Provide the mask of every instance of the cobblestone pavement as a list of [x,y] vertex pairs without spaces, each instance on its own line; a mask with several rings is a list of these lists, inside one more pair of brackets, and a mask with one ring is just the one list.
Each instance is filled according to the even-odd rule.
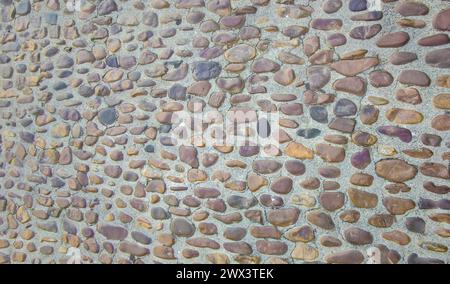
[[65,263],[78,254],[85,263],[438,263],[449,263],[450,213],[450,150],[450,1],[446,0],[241,0],[1,0],[0,103],[0,263]]

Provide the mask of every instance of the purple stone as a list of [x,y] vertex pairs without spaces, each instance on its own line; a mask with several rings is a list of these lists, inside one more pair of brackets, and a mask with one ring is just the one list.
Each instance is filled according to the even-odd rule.
[[277,196],[266,194],[262,194],[260,197],[260,201],[263,206],[273,208],[282,207],[284,204],[284,202],[282,198]]
[[320,18],[316,18],[310,24],[312,28],[320,30],[337,30],[341,28],[343,24],[342,20],[340,19],[330,19]]
[[351,17],[351,20],[356,21],[375,21],[379,20],[383,18],[383,12],[381,11],[372,11],[368,12],[364,12],[359,14],[357,14]]
[[419,200],[418,205],[419,209],[435,209],[436,207],[436,205],[434,201],[430,199],[425,199],[421,197]]
[[200,62],[195,62],[193,65],[193,75],[195,79],[199,81],[204,80],[209,80],[218,76],[221,72],[221,66],[218,62],[214,62],[202,61]]
[[333,33],[327,37],[327,40],[329,44],[335,47],[337,46],[341,46],[346,44],[347,42],[346,36],[341,33]]
[[80,114],[76,109],[64,108],[60,110],[59,113],[62,119],[66,120],[77,121],[81,119],[81,115]]
[[362,149],[364,150],[354,153],[351,157],[351,164],[355,167],[362,170],[363,169],[367,167],[370,164],[371,160],[370,153],[368,149]]
[[200,51],[199,56],[206,59],[210,59],[218,57],[224,53],[223,49],[216,47],[209,47]]
[[259,146],[241,146],[239,149],[239,154],[244,157],[248,157],[253,156],[259,153]]
[[20,131],[22,132],[19,132],[19,135],[22,140],[28,143],[30,143],[34,142],[35,136],[34,134],[29,132],[24,131]]
[[443,210],[450,210],[450,200],[446,199],[441,199],[436,202],[437,207]]
[[355,12],[360,11],[366,10],[367,8],[367,1],[365,0],[351,0],[349,3],[349,8],[350,10]]
[[381,126],[377,128],[377,132],[388,136],[400,138],[399,139],[403,142],[407,143],[411,142],[412,138],[412,134],[411,134],[410,130],[409,130],[405,128],[394,126]]
[[345,99],[340,99],[340,100],[336,102],[334,109],[334,114],[339,117],[351,116],[355,115],[357,111],[357,105],[350,100],[348,99],[343,98]]

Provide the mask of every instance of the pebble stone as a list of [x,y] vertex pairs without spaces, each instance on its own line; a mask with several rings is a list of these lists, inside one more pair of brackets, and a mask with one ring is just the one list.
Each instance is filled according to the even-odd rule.
[[[367,249],[379,250],[381,263],[448,263],[449,231],[450,91],[450,1],[358,0],[255,0],[241,1],[219,0],[83,1],[79,11],[71,11],[67,1],[1,0],[0,87],[0,263],[66,263],[71,261],[68,251],[79,250],[83,263],[207,263],[211,264],[346,263],[356,264],[373,262]],[[374,1],[383,5],[378,11]]]

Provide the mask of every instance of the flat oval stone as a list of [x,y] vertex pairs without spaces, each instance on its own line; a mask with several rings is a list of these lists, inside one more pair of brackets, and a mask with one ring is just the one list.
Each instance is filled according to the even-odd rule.
[[291,257],[295,259],[303,260],[307,262],[313,261],[319,256],[319,252],[315,247],[300,243],[297,243],[294,249],[291,254]]
[[419,92],[416,88],[412,87],[407,87],[409,88],[400,89],[396,92],[395,97],[397,100],[403,102],[415,105],[422,103],[422,99]]
[[116,110],[113,108],[106,108],[104,109],[103,109],[99,112],[98,117],[99,121],[104,125],[110,125],[114,123],[117,119],[118,118],[118,114]]
[[241,92],[244,87],[244,82],[241,77],[237,77],[233,78],[217,78],[216,83],[219,88],[232,94],[236,94],[240,92]]
[[270,123],[264,118],[260,118],[257,123],[257,131],[258,135],[262,138],[266,138],[270,136],[271,132],[271,130]]
[[244,25],[246,19],[245,15],[232,15],[228,16],[225,16],[220,19],[220,24],[224,26],[226,28],[238,28]]
[[397,5],[395,10],[400,14],[405,17],[416,16],[427,15],[429,11],[429,9],[425,4],[418,2],[402,2]]
[[251,197],[247,198],[242,196],[234,195],[232,195],[227,198],[227,202],[230,206],[230,207],[238,209],[248,209],[256,205],[257,203],[257,201],[255,197]]
[[149,254],[150,252],[150,250],[144,247],[128,241],[124,241],[119,244],[119,250],[125,253],[127,253],[134,256],[138,256],[141,257]]
[[320,47],[320,39],[316,36],[310,36],[306,38],[305,39],[303,45],[304,51],[305,53],[308,57],[314,54]]
[[341,19],[332,19],[318,18],[311,21],[310,26],[315,29],[328,31],[329,30],[338,30],[342,27],[343,23]]
[[423,115],[417,111],[404,109],[394,108],[390,109],[386,112],[386,118],[390,121],[400,124],[417,124],[423,121]]
[[437,108],[441,109],[450,110],[450,94],[439,94],[433,98],[433,105]]
[[368,223],[373,226],[379,228],[387,228],[392,226],[395,220],[395,216],[388,214],[374,214],[368,219]]
[[334,211],[344,206],[345,199],[345,195],[343,193],[339,192],[325,192],[320,194],[320,202],[324,209],[328,210],[329,211]]
[[267,207],[274,208],[278,208],[283,206],[284,204],[284,202],[282,198],[277,196],[266,194],[262,194],[259,199],[261,203],[262,204]]
[[335,115],[339,117],[351,116],[355,115],[357,111],[357,107],[355,103],[348,99],[341,99],[336,102],[336,103],[333,110]]
[[380,24],[373,24],[375,25],[365,26],[360,26],[353,28],[350,32],[350,36],[355,39],[364,40],[370,39],[371,38],[375,36],[381,31],[382,27]]
[[293,186],[293,182],[291,178],[287,177],[280,177],[273,182],[271,186],[271,190],[279,194],[287,194],[291,191]]
[[359,219],[361,214],[356,210],[344,210],[339,216],[339,217],[343,222],[352,223],[356,223]]
[[306,169],[305,165],[301,161],[293,160],[288,160],[287,162],[286,160],[284,167],[285,165],[286,170],[291,174],[297,176],[303,175],[305,173]]
[[336,80],[333,84],[333,88],[337,91],[340,91],[352,94],[359,96],[363,96],[365,94],[366,90],[366,82],[363,78],[357,77],[349,77],[345,78]]
[[252,71],[256,73],[275,72],[279,70],[280,69],[280,65],[274,61],[269,59],[263,58],[255,60],[251,67]]
[[367,9],[367,0],[350,0],[348,6],[350,11],[356,12],[361,11],[363,11]]
[[290,38],[294,38],[302,36],[308,32],[309,31],[308,27],[301,26],[297,25],[291,25],[282,29],[282,34]]
[[325,108],[321,106],[313,106],[309,108],[309,113],[312,119],[320,123],[327,123],[328,121],[328,114],[326,108]]
[[286,208],[282,209],[274,209],[269,211],[267,217],[268,221],[273,225],[276,226],[285,227],[293,224],[297,222],[300,212],[301,211],[297,208]]
[[315,138],[321,134],[321,131],[318,129],[314,128],[310,128],[308,129],[299,129],[296,133],[297,135],[306,139],[311,139]]
[[375,194],[360,190],[352,188],[351,188],[347,191],[349,198],[354,206],[360,208],[373,208],[377,206],[378,200],[378,196]]
[[176,236],[185,237],[190,237],[194,234],[195,230],[195,229],[194,225],[193,225],[185,219],[183,218],[176,218],[171,222],[170,227],[171,232],[175,234]]
[[438,147],[441,145],[442,139],[439,135],[424,133],[421,137],[421,142],[425,145],[434,147]]
[[128,232],[125,228],[118,226],[108,225],[104,224],[106,225],[102,225],[98,226],[98,232],[104,236],[109,240],[123,240],[128,236]]
[[412,141],[412,134],[410,130],[405,128],[394,126],[381,126],[377,128],[377,132],[388,136],[395,137],[399,138],[402,142],[408,143]]
[[434,153],[430,150],[426,148],[420,148],[418,149],[410,149],[402,150],[404,151],[402,152],[411,157],[422,159],[432,158],[430,157],[432,157]]
[[379,59],[375,57],[368,57],[370,58],[366,58],[351,60],[343,60],[337,61],[331,64],[331,68],[342,75],[351,77],[363,72],[379,64]]
[[352,227],[347,229],[344,231],[344,236],[347,241],[351,244],[356,245],[364,245],[371,244],[373,241],[373,237],[371,233],[362,229],[356,227]]
[[277,56],[279,60],[286,64],[295,64],[297,65],[304,64],[304,59],[292,53],[284,51],[280,51]]
[[104,171],[106,175],[112,178],[118,178],[122,174],[122,170],[120,166],[114,165],[107,165],[106,167],[105,165]]
[[426,257],[419,257],[416,253],[412,253],[407,259],[407,263],[410,264],[444,264],[445,262],[441,260],[436,258]]
[[402,215],[406,213],[408,211],[414,208],[415,208],[415,203],[413,200],[409,199],[400,198],[394,197],[385,197],[383,200],[383,204],[390,213],[394,215]]
[[327,263],[338,264],[359,264],[363,262],[364,260],[364,256],[360,251],[352,249],[348,249],[350,250],[346,250],[330,254],[325,256],[325,260]]
[[179,84],[175,84],[169,89],[168,94],[169,98],[173,99],[174,100],[186,100],[186,90],[187,88]]
[[425,232],[426,224],[424,220],[422,218],[418,217],[407,217],[405,223],[406,228],[410,231],[415,233],[424,234]]
[[291,68],[283,68],[278,71],[275,74],[273,78],[274,80],[275,81],[281,85],[285,86],[289,85],[294,82],[295,78],[296,78],[294,70]]
[[254,171],[261,174],[269,174],[277,172],[282,166],[282,164],[274,160],[255,160],[252,165]]
[[410,37],[408,33],[401,31],[400,32],[396,32],[384,35],[380,38],[377,40],[376,45],[381,48],[394,48],[401,47],[407,44],[410,39]]
[[450,172],[447,166],[442,164],[431,162],[425,162],[420,165],[419,169],[420,171],[423,175],[442,179],[450,179]]
[[251,246],[248,243],[244,242],[227,242],[223,244],[224,249],[230,252],[239,254],[240,255],[248,255],[252,254],[253,250]]
[[389,62],[394,65],[402,65],[410,63],[418,59],[417,54],[412,52],[394,52],[389,58]]
[[193,168],[198,168],[199,164],[199,162],[197,156],[198,154],[196,148],[195,148],[191,146],[185,146],[183,145],[179,147],[179,156],[181,161],[189,165]]
[[347,39],[345,35],[341,33],[332,33],[334,34],[330,34],[327,38],[327,43],[332,46],[335,47],[344,45],[347,43]]
[[365,169],[371,162],[371,158],[369,150],[366,148],[362,150],[354,153],[353,153],[351,157],[351,164],[356,168],[361,169]]
[[295,227],[287,231],[284,235],[288,240],[296,242],[308,242],[314,240],[315,237],[313,228],[307,225],[306,225],[299,227]]
[[298,103],[286,103],[288,104],[283,104],[280,106],[280,110],[283,114],[288,115],[299,115],[303,114],[303,105]]
[[332,50],[325,50],[321,51],[318,51],[309,58],[309,62],[314,65],[321,65],[325,64],[330,63],[333,61],[333,57],[334,53]]
[[431,123],[432,128],[433,128],[439,131],[449,131],[450,129],[450,115],[442,114],[443,115],[438,115],[434,117]]
[[326,213],[320,211],[314,210],[316,211],[312,211],[307,214],[307,220],[314,225],[315,225],[325,230],[333,230],[335,229],[335,225],[330,215]]
[[319,174],[324,177],[327,178],[338,178],[341,174],[341,172],[339,168],[334,166],[324,166],[319,168]]
[[312,159],[314,155],[314,152],[310,149],[304,146],[303,144],[299,143],[293,141],[288,144],[284,151],[288,156],[299,159]]
[[332,236],[326,235],[324,235],[320,237],[320,244],[325,247],[338,247],[342,246],[342,242],[337,238]]
[[371,85],[377,88],[386,87],[390,86],[393,83],[394,79],[390,73],[386,71],[374,71],[369,74],[369,81]]
[[360,118],[362,123],[370,125],[374,123],[378,120],[379,111],[375,106],[371,105],[366,105],[362,107],[360,113]]
[[258,251],[259,252],[263,254],[272,255],[282,255],[286,253],[288,249],[288,247],[284,242],[278,241],[273,241],[260,240],[256,241],[256,247]]
[[327,0],[323,3],[322,8],[325,13],[331,14],[337,12],[342,6],[342,1],[340,0]]
[[448,43],[450,43],[450,39],[448,35],[443,33],[442,33],[422,38],[418,41],[418,44],[422,46],[435,46],[444,45]]
[[417,168],[400,159],[387,159],[378,161],[375,165],[375,170],[378,176],[379,176],[393,182],[404,182],[409,180],[415,177],[417,173]]
[[444,49],[440,49],[431,51],[426,54],[425,58],[425,62],[431,66],[439,68],[450,68],[450,48],[446,48]]
[[375,21],[379,20],[383,18],[383,11],[368,11],[370,12],[365,12],[354,15],[352,15],[350,19],[354,21]]
[[331,78],[331,74],[328,67],[324,66],[312,66],[307,69],[307,74],[309,85],[312,90],[317,90],[322,88],[327,85]]
[[450,7],[449,9],[445,9],[440,11],[433,19],[433,27],[438,30],[445,31],[450,31]]
[[356,123],[354,119],[347,118],[343,118],[337,117],[338,118],[334,118],[329,124],[328,127],[331,129],[337,130],[346,133],[353,133],[354,129]]
[[195,62],[193,65],[193,73],[194,79],[199,81],[208,80],[215,78],[219,76],[221,72],[221,66],[218,62],[208,61],[202,61],[200,62]]
[[244,63],[253,59],[256,55],[256,50],[254,47],[244,44],[240,44],[229,49],[224,53],[225,57],[229,62],[236,63]]
[[372,175],[363,173],[356,173],[352,175],[350,179],[350,183],[354,185],[364,186],[368,186],[372,185],[374,179]]
[[390,231],[382,233],[382,237],[387,240],[394,242],[400,245],[405,245],[409,244],[411,240],[409,236],[405,233],[398,230],[392,230],[394,231]]
[[421,71],[415,70],[403,70],[400,74],[398,78],[398,81],[403,84],[408,85],[413,85],[426,87],[430,85],[431,81],[427,74]]

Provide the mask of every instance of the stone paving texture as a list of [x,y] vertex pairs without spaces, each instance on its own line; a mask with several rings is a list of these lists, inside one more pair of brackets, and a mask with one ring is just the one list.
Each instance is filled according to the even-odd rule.
[[[69,249],[78,248],[85,263],[368,263],[374,250],[382,263],[449,263],[450,225],[450,111],[450,0],[360,0],[152,0],[142,1],[100,0],[1,0],[0,112],[0,263],[67,263]],[[258,119],[257,135],[277,134],[275,145],[222,145],[209,143],[212,137],[197,138],[191,145],[173,145],[174,116],[182,110],[191,115],[215,111],[215,116],[201,126],[205,129],[212,126],[231,110],[246,110],[280,114],[276,124]],[[224,136],[255,134],[249,126],[238,133],[224,129]]]

